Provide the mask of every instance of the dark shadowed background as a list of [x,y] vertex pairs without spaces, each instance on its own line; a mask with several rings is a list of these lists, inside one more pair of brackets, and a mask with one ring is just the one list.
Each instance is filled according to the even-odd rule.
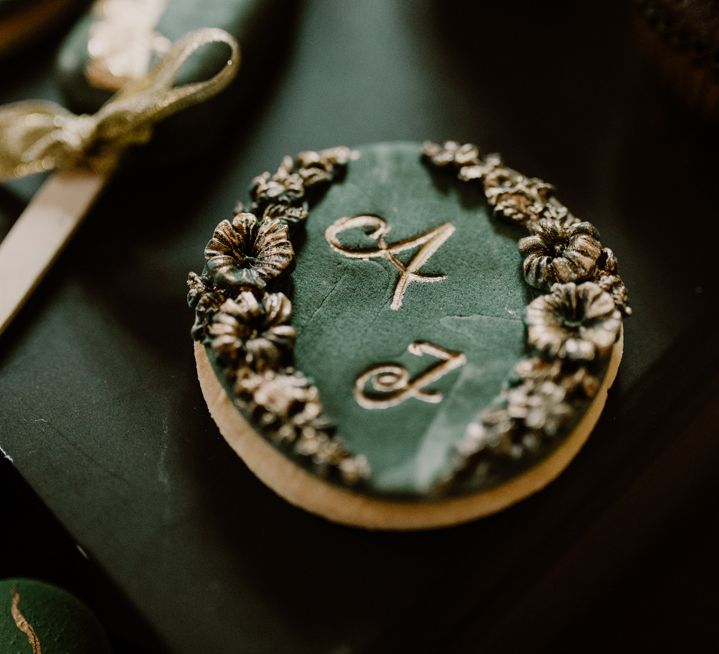
[[[716,630],[719,478],[719,356],[716,275],[719,234],[716,194],[719,157],[715,130],[701,124],[656,82],[637,45],[630,3],[622,0],[484,2],[311,0],[304,4],[287,37],[277,38],[278,60],[247,90],[233,129],[202,158],[182,165],[144,166],[141,161],[119,174],[22,314],[0,339],[0,444],[14,464],[0,458],[0,490],[3,500],[0,576],[33,576],[59,583],[88,602],[109,630],[118,652],[276,652],[346,654],[390,652],[596,651],[719,646]],[[636,314],[626,322],[625,361],[591,440],[566,472],[544,492],[499,515],[455,529],[413,534],[368,533],[327,523],[287,505],[257,481],[223,441],[208,414],[194,372],[184,281],[188,270],[200,270],[203,248],[216,222],[228,215],[254,175],[277,164],[284,154],[334,145],[432,138],[479,142],[485,151],[501,151],[510,166],[555,183],[560,197],[576,214],[594,223],[618,257]],[[0,102],[33,97],[57,97],[51,74],[56,43],[49,43],[0,66]],[[41,181],[29,178],[0,188],[0,232],[7,231]]]

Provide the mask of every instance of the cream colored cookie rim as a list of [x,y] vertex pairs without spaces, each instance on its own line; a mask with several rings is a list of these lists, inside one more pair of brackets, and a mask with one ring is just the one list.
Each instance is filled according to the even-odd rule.
[[370,529],[407,530],[444,527],[465,522],[497,512],[540,490],[559,475],[581,449],[599,418],[606,401],[608,391],[615,379],[623,351],[623,334],[613,349],[605,377],[593,401],[573,431],[554,452],[530,469],[499,486],[470,495],[442,500],[407,502],[385,500],[361,495],[327,482],[303,469],[277,450],[254,430],[235,407],[217,378],[202,344],[195,342],[194,351],[200,385],[211,415],[226,441],[258,478],[288,502],[334,522]]

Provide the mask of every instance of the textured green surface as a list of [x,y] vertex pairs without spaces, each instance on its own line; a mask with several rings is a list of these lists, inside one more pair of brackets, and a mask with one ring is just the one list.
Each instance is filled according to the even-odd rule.
[[13,595],[16,591],[19,597],[18,609],[37,637],[42,654],[109,654],[110,648],[104,631],[88,608],[72,595],[54,586],[37,581],[22,579],[0,580],[0,651],[4,654],[33,654],[33,649],[26,634],[18,628],[12,612]]
[[[361,150],[361,158],[351,163],[345,181],[335,185],[311,212],[307,225],[307,238],[298,256],[294,279],[294,320],[298,333],[295,362],[298,368],[315,379],[328,414],[337,422],[339,432],[352,450],[366,455],[373,470],[369,488],[380,493],[424,493],[445,463],[451,447],[463,434],[465,425],[494,398],[523,349],[522,312],[527,300],[516,242],[520,233],[492,218],[479,187],[451,181],[446,175],[433,173],[421,162],[419,144],[377,144]],[[398,273],[386,260],[352,260],[329,248],[323,232],[340,217],[368,213],[382,215],[390,226],[389,242],[410,238],[448,221],[457,229],[425,265],[421,272],[446,274],[446,280],[434,283],[411,282],[399,311],[389,309]],[[434,405],[410,397],[396,407],[372,411],[359,406],[352,394],[355,377],[368,368],[387,361],[405,365],[413,377],[437,362],[432,356],[415,357],[406,348],[414,340],[424,340],[467,355],[467,364],[431,385],[444,394],[444,401]],[[342,235],[342,242],[358,246],[374,246],[374,242],[355,229]],[[408,251],[399,256],[406,262],[416,251]]]

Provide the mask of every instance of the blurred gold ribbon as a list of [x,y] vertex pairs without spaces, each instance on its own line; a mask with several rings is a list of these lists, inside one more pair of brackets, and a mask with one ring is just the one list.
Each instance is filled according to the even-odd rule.
[[[95,115],[77,115],[50,101],[24,101],[0,107],[0,179],[14,178],[55,169],[65,169],[84,166],[101,173],[112,169],[126,147],[147,142],[151,137],[154,124],[187,107],[203,102],[223,90],[236,75],[240,61],[239,47],[235,39],[225,31],[215,28],[203,28],[189,33],[177,40],[157,64],[142,78],[130,83],[106,102]],[[214,43],[223,43],[230,47],[231,56],[221,70],[209,80],[173,87],[174,80],[183,65],[198,48]]]

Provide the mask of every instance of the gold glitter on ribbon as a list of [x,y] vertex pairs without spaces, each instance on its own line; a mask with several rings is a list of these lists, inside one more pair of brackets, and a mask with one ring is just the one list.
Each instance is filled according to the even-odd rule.
[[42,654],[42,651],[39,639],[32,626],[27,620],[21,612],[19,607],[20,601],[20,596],[15,586],[11,591],[12,597],[11,614],[18,629],[25,634],[32,649],[32,654]]
[[[225,88],[236,75],[240,61],[239,47],[235,39],[225,31],[214,28],[203,28],[187,34],[175,42],[167,53],[146,76],[128,84],[93,115],[76,115],[50,101],[24,101],[0,107],[0,179],[14,178],[55,169],[87,167],[99,172],[110,170],[127,146],[149,142],[155,123],[181,110],[209,99]],[[221,70],[209,80],[173,87],[174,80],[182,66],[197,49],[214,43],[224,43],[231,49],[231,56]]]

